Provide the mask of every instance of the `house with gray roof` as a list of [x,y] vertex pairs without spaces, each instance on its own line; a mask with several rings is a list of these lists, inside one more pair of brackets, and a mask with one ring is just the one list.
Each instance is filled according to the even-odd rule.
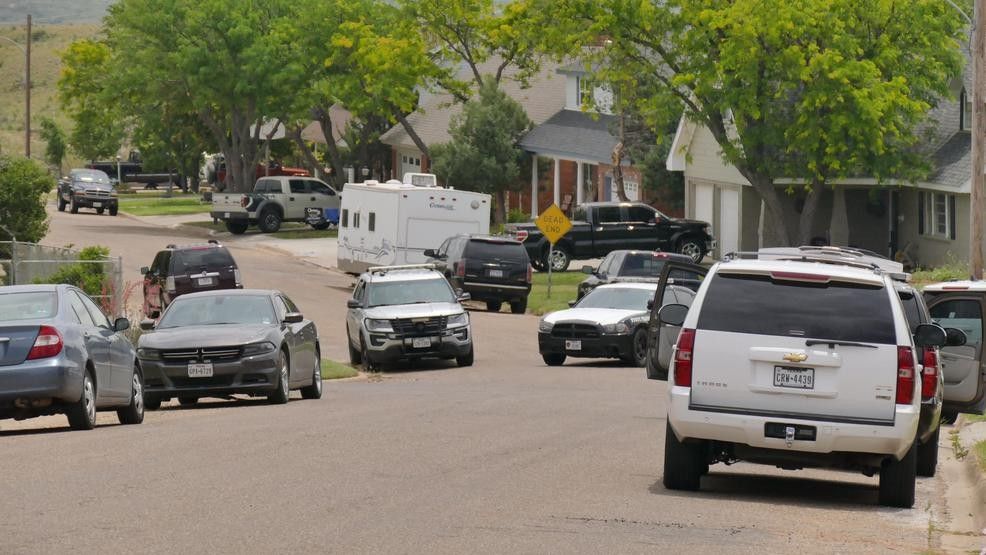
[[[951,83],[951,97],[942,99],[928,114],[922,147],[927,154],[932,169],[925,179],[916,183],[883,183],[866,176],[842,180],[826,190],[821,199],[812,230],[813,243],[864,248],[915,266],[930,267],[953,261],[968,261],[970,248],[971,135],[971,65],[967,64],[963,76]],[[683,118],[679,124],[667,162],[668,170],[684,172],[686,217],[710,222],[719,247],[712,255],[718,258],[729,252],[755,250],[762,245],[763,202],[748,181],[731,165],[724,162],[719,145],[707,129]],[[796,194],[783,196],[789,229],[796,229],[804,197]],[[777,186],[785,189],[797,179],[778,180]]]

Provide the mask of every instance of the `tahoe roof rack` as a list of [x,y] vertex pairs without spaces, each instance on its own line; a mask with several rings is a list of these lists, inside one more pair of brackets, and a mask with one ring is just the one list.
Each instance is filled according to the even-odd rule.
[[871,270],[877,273],[885,274],[897,281],[909,281],[911,275],[905,272],[902,264],[867,250],[833,246],[802,246],[800,247],[777,247],[763,248],[758,251],[746,252],[741,251],[729,253],[723,257],[724,262],[739,259],[784,260],[814,262],[840,265]]
[[368,272],[372,274],[383,274],[391,271],[408,270],[434,270],[438,267],[434,264],[410,264],[408,265],[380,266],[369,268]]

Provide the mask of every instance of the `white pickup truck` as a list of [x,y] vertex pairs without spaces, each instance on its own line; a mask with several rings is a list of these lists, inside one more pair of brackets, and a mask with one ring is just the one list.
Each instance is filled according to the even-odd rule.
[[212,218],[223,221],[232,234],[243,234],[252,225],[256,225],[263,233],[273,233],[280,229],[282,222],[304,222],[316,229],[325,229],[338,222],[341,195],[334,189],[316,178],[293,176],[274,176],[258,179],[252,193],[214,193],[210,214]]

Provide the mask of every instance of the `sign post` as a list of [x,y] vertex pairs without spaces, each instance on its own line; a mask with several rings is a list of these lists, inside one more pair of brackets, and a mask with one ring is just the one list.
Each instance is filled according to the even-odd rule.
[[551,297],[553,253],[555,243],[563,237],[572,227],[571,221],[566,217],[564,213],[556,204],[551,204],[535,221],[536,226],[539,228],[549,242],[549,251],[546,265],[548,268],[548,279],[547,298]]

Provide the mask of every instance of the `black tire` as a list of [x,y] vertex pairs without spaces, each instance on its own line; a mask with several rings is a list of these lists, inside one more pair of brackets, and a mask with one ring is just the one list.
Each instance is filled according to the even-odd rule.
[[669,423],[666,423],[666,428],[663,483],[666,488],[672,490],[680,490],[695,491],[699,490],[701,476],[708,471],[708,464],[704,457],[702,443],[683,443],[679,441]]
[[155,411],[160,409],[162,402],[162,397],[155,395],[149,395],[145,394],[144,401],[144,406],[145,410]]
[[281,215],[274,209],[267,207],[259,216],[257,225],[261,232],[266,233],[272,233],[276,232],[280,229],[282,220]]
[[98,215],[100,215],[104,214],[105,209],[103,208],[97,208],[96,211]]
[[697,264],[701,262],[706,254],[704,242],[694,238],[685,238],[680,240],[676,246],[676,252],[690,257],[695,264]]
[[570,254],[564,246],[555,246],[554,250],[544,249],[542,263],[546,271],[549,263],[549,253],[553,258],[553,263],[551,267],[552,272],[563,272],[567,270],[570,264],[571,260]]
[[349,356],[350,363],[354,365],[361,364],[362,360],[362,355],[360,349],[355,348],[349,338],[350,337],[349,332],[348,325],[347,327],[347,344]]
[[545,354],[542,354],[543,361],[549,366],[562,366],[567,358],[567,355],[563,353],[549,353]]
[[365,342],[361,341],[361,349],[360,356],[365,372],[376,372],[380,371],[381,367],[379,362],[373,360],[370,356],[367,348]]
[[940,425],[927,440],[926,442],[919,445],[917,451],[917,475],[924,477],[931,477],[935,476],[937,467],[939,447],[940,429]]
[[956,422],[958,415],[958,411],[945,411],[943,410],[941,414],[941,423],[953,424]]
[[470,344],[470,348],[467,354],[463,356],[456,357],[456,362],[458,367],[468,367],[473,365],[474,361],[474,349]]
[[639,327],[633,334],[631,341],[631,352],[626,355],[622,360],[637,367],[645,367],[647,363],[647,332],[645,328]]
[[235,235],[239,235],[244,234],[247,230],[249,226],[249,222],[239,221],[230,221],[228,220],[224,222],[227,230],[231,233]]
[[321,398],[323,385],[322,380],[322,374],[320,352],[316,350],[316,362],[312,378],[312,382],[311,385],[301,388],[301,392],[302,398],[312,400]]
[[77,214],[79,210],[79,207],[77,203],[73,198],[70,205],[70,212],[73,214]]
[[487,310],[490,312],[499,312],[501,309],[502,301],[487,301],[486,304]]
[[131,381],[132,385],[132,391],[130,403],[127,407],[117,410],[117,415],[121,424],[127,425],[140,424],[144,419],[145,406],[142,377],[135,363],[135,366]]
[[525,298],[520,300],[514,301],[510,303],[511,311],[514,314],[522,314],[526,313],[528,300],[525,296]]
[[279,352],[278,364],[279,368],[278,377],[275,390],[268,394],[268,402],[272,404],[286,404],[290,396],[290,384],[289,361],[287,354],[283,350]]
[[315,224],[311,224],[311,227],[316,230],[325,230],[329,228],[331,224],[328,222],[322,222],[324,223]]
[[531,264],[534,270],[539,271],[545,271],[546,269],[543,264],[541,260],[536,258],[531,260]]
[[879,490],[879,505],[905,508],[913,507],[915,499],[915,486],[917,470],[917,446],[915,442],[900,461],[891,460],[884,463],[880,471]]
[[112,216],[117,216],[118,212],[118,206],[114,205],[114,206],[109,207],[109,215]]
[[58,194],[57,207],[58,211],[63,212],[64,212],[65,208],[66,208],[67,202],[62,198],[61,193]]
[[95,404],[96,394],[96,389],[90,372],[86,370],[83,380],[82,392],[79,400],[71,404],[66,410],[66,414],[70,427],[74,430],[90,430],[95,427],[96,419],[96,408]]
[[197,404],[200,398],[196,396],[183,396],[179,395],[178,398],[179,404],[182,406],[193,406]]

